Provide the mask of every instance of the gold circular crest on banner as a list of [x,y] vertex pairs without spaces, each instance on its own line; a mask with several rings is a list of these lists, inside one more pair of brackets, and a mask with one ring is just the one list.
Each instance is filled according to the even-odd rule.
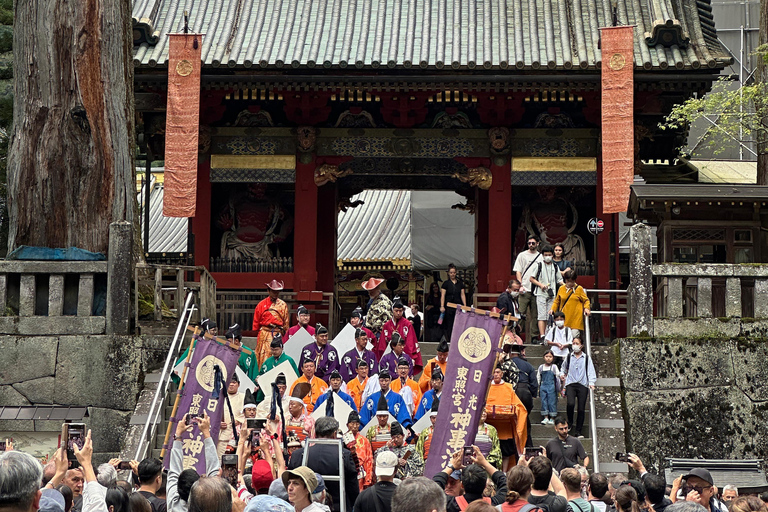
[[492,345],[490,338],[485,330],[475,327],[469,327],[460,336],[458,342],[458,348],[461,355],[471,363],[476,363],[483,360],[491,353]]
[[188,60],[184,59],[177,63],[176,70],[177,73],[182,76],[187,76],[191,74],[193,70],[192,64]]
[[221,370],[225,384],[229,382],[224,363],[218,358],[209,354],[199,362],[195,371],[195,376],[200,386],[208,392],[212,392],[214,388],[214,366],[218,365]]
[[619,53],[615,53],[611,58],[609,62],[610,69],[617,71],[623,69],[626,63],[625,57]]

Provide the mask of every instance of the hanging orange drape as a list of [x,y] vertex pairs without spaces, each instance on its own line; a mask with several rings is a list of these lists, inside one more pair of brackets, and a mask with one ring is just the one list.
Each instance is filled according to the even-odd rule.
[[166,117],[164,190],[163,215],[169,217],[194,217],[196,209],[196,188],[198,148],[202,34],[169,34],[169,40],[167,113]]
[[630,189],[634,176],[634,122],[633,115],[634,27],[630,26],[601,28],[602,66],[601,70],[602,82],[602,197],[604,214],[626,212],[630,193]]

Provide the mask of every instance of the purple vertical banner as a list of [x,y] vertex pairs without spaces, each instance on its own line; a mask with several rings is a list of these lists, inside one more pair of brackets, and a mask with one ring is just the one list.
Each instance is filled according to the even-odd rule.
[[481,414],[484,407],[489,383],[492,375],[501,333],[503,326],[501,320],[484,314],[464,311],[457,308],[452,334],[444,384],[436,424],[447,427],[435,429],[431,443],[430,454],[426,462],[424,476],[431,478],[444,469],[450,460],[451,454],[474,443]]
[[[229,413],[226,405],[227,387],[238,361],[240,351],[229,346],[201,337],[197,342],[186,375],[183,389],[179,391],[181,396],[175,417],[171,419],[171,433],[175,432],[178,421],[183,421],[187,413],[201,415],[204,411],[210,418],[211,436],[215,443],[218,439],[222,418]],[[183,446],[183,469],[193,468],[201,475],[205,474],[206,465],[202,434],[196,424],[192,429],[184,434],[181,439]],[[218,398],[213,398],[215,383],[215,366],[220,368],[224,383]],[[170,466],[170,457],[166,456],[163,462],[166,469]],[[166,449],[170,449],[173,440],[169,439]]]

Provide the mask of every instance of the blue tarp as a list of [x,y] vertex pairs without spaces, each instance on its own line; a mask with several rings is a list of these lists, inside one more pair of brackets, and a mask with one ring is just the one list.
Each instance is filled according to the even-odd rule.
[[9,254],[6,259],[11,260],[38,260],[79,261],[102,261],[106,260],[105,254],[97,253],[74,247],[65,248],[51,248],[31,246],[20,246]]

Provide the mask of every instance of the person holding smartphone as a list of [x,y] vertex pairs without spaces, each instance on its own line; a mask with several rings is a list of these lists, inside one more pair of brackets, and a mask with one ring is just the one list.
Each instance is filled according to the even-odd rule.
[[220,460],[217,453],[216,446],[210,433],[210,418],[204,410],[202,417],[191,417],[188,413],[181,422],[177,423],[170,452],[170,462],[166,486],[166,504],[169,512],[187,512],[187,502],[192,484],[200,477],[194,469],[183,470],[183,447],[182,436],[193,428],[196,423],[203,437],[203,448],[206,464],[206,476],[210,477],[218,475],[220,467]]

